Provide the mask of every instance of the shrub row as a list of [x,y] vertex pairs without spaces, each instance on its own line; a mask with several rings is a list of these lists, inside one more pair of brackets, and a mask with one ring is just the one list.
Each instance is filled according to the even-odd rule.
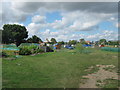
[[33,45],[29,46],[23,46],[19,47],[20,49],[19,54],[22,55],[28,55],[37,53],[44,52],[44,51],[37,46],[36,45]]
[[2,51],[1,53],[0,51],[0,57],[8,57],[9,56],[6,52]]
[[93,52],[95,50],[93,48],[89,47],[85,48],[85,46],[84,48],[82,44],[78,43],[79,44],[76,44],[75,48],[76,52],[87,54]]
[[16,50],[1,50],[4,52],[9,55],[15,55]]

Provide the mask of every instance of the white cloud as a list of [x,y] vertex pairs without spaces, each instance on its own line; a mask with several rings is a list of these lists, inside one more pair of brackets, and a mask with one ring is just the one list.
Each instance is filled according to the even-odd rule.
[[115,19],[115,17],[111,17],[110,20],[114,21]]
[[54,29],[61,30],[66,30],[75,31],[88,30],[92,30],[97,27],[98,24],[104,20],[107,19],[113,15],[109,14],[105,14],[91,13],[87,14],[89,13],[87,12],[73,11],[75,12],[63,13],[62,14],[63,17],[62,20],[57,20],[53,23],[51,25]]
[[39,29],[40,29],[40,25],[39,24],[31,23],[27,26],[27,29],[29,32],[30,37],[32,35],[33,35],[37,34]]
[[51,35],[49,34],[51,33],[49,29],[46,29],[42,34],[47,36]]
[[78,11],[83,11],[81,12],[87,11],[89,13],[93,12],[94,13],[101,13],[110,14],[117,13],[118,6],[116,1],[116,3],[114,2],[115,3],[111,2],[113,3],[107,2],[108,3],[102,2],[95,2],[91,3],[87,2],[76,2],[72,3],[68,2],[67,3],[65,2],[61,2],[59,3],[55,2],[51,3],[47,2],[24,2],[26,1],[22,2],[16,2],[8,1],[10,2],[6,2],[2,3],[3,13],[4,20],[5,22],[13,20],[14,21],[22,21],[26,20],[27,16],[32,15],[36,13],[40,13],[40,15],[43,11],[43,13],[47,12],[58,11],[63,11],[67,12]]
[[[2,11],[3,17],[3,23],[18,22],[22,22],[26,20],[28,16],[33,16],[32,18],[32,22],[28,24],[27,28],[30,36],[35,34],[45,39],[46,38],[50,38],[54,37],[58,40],[64,40],[66,41],[70,39],[77,39],[84,38],[89,40],[90,39],[99,39],[103,37],[104,38],[109,38],[107,39],[113,38],[115,34],[109,31],[105,33],[99,33],[91,35],[79,34],[75,34],[75,32],[88,31],[97,29],[95,30],[97,31],[99,23],[100,23],[107,20],[112,22],[116,22],[117,18],[116,20],[117,17],[113,17],[116,15],[117,11],[117,3],[88,3],[90,2],[84,3],[69,3],[58,3],[40,2],[8,2],[3,4],[3,13]],[[46,22],[46,18],[47,19],[45,16],[46,12],[52,12],[54,11],[60,11],[62,18],[61,20],[57,20],[51,23]],[[57,31],[52,31],[55,29]],[[116,26],[118,26],[117,23]]]
[[14,22],[10,22],[7,24],[18,24],[22,26],[24,26],[24,24],[22,23]]
[[[29,29],[29,34],[31,35],[35,34],[45,39],[45,38],[49,38],[49,39],[53,37],[60,41],[60,40],[64,40],[67,41],[71,39],[75,39],[79,40],[80,38],[84,38],[90,40],[90,39],[92,40],[99,39],[103,37],[103,38],[107,38],[110,37],[111,33],[108,33],[106,30],[103,35],[103,32],[102,34],[98,33],[100,34],[89,35],[87,36],[83,34],[73,34],[76,32],[82,31],[86,31],[86,30],[88,31],[96,29],[97,31],[97,25],[104,20],[106,20],[112,16],[111,14],[103,14],[93,13],[89,13],[89,14],[88,16],[87,12],[83,12],[75,11],[76,12],[72,12],[66,13],[67,12],[60,14],[62,15],[62,19],[60,20],[56,20],[52,23],[43,22],[45,23],[40,23],[42,21],[40,20],[45,21],[45,17],[39,16],[38,15],[33,17],[32,19],[32,23],[30,23],[27,27],[28,31]],[[52,31],[54,29],[57,31]],[[40,30],[46,30],[44,31],[40,32],[42,31]],[[39,22],[39,23],[35,23],[35,22]],[[37,19],[38,18],[40,19]]]
[[99,40],[105,38],[103,39],[112,40],[118,40],[118,33],[111,30],[107,30],[103,31],[103,32],[92,35],[88,35],[86,38],[86,39],[93,40]]
[[46,21],[45,22],[46,17],[44,16],[37,15],[33,17],[32,20],[33,23],[45,23]]

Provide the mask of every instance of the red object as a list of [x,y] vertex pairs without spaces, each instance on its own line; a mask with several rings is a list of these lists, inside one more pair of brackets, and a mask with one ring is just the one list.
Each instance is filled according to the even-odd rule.
[[104,45],[99,46],[102,47],[104,47]]

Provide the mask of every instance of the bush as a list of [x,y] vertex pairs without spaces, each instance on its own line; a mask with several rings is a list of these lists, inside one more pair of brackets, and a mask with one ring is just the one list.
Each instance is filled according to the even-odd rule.
[[32,46],[23,46],[19,47],[20,49],[19,54],[22,55],[28,55],[36,53],[45,52],[41,49],[39,49],[39,47],[35,45],[30,45]]
[[8,57],[9,55],[5,52],[0,52],[0,57]]
[[34,50],[38,48],[38,46],[34,45],[30,45],[32,46],[27,46],[28,48],[32,50],[33,49]]
[[21,47],[19,53],[21,55],[28,55],[32,54],[31,49],[30,49],[26,47]]
[[37,49],[36,52],[37,53],[43,52],[45,51],[41,49]]
[[15,55],[15,50],[1,50],[4,52],[8,55]]
[[76,51],[82,53],[84,50],[85,48],[81,45],[83,44],[78,43],[75,48],[76,48]]

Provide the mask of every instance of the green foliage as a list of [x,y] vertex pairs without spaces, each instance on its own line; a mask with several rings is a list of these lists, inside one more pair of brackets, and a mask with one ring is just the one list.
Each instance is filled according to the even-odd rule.
[[28,43],[32,43],[33,41],[33,39],[32,38],[28,38],[27,41]]
[[87,44],[84,39],[80,39],[80,43],[83,44]]
[[99,41],[95,41],[95,45],[99,45]]
[[82,37],[82,39],[80,39],[80,42],[84,42],[85,41]]
[[6,52],[2,51],[1,53],[0,51],[0,56],[4,57],[8,57],[9,56]]
[[107,43],[106,39],[100,39],[99,42],[99,44],[103,44],[103,45],[107,44]]
[[2,43],[8,44],[9,43],[15,43],[17,47],[18,46],[22,43],[22,42],[24,39],[28,37],[28,33],[26,28],[24,27],[26,26],[23,26],[15,24],[6,24],[3,26],[2,37]]
[[57,43],[56,39],[55,38],[51,38],[51,43],[53,44]]
[[27,46],[29,46],[34,43],[20,43],[22,44],[18,47]]
[[11,56],[11,55],[15,55],[15,52],[17,51],[13,50],[1,50],[4,52],[8,55]]
[[0,54],[0,56],[7,58],[8,57],[15,57],[16,56],[15,53],[17,51],[11,50],[3,50]]
[[64,41],[60,41],[59,43],[58,41],[58,44],[63,45],[66,43]]
[[29,46],[25,46],[29,48],[29,49],[33,49],[34,50],[38,48],[39,47],[35,45],[31,45]]
[[[29,88],[58,88],[63,87],[72,88],[76,88],[80,87],[80,84],[82,76],[85,76],[92,72],[84,71],[91,66],[102,65],[110,65],[112,64],[116,66],[116,67],[118,66],[118,62],[119,60],[115,58],[113,58],[113,56],[117,56],[119,54],[115,52],[105,52],[100,50],[96,50],[94,47],[95,51],[95,52],[85,55],[87,54],[80,54],[77,52],[73,54],[67,51],[71,51],[72,50],[64,49],[64,51],[58,52],[45,53],[34,56],[23,56],[22,58],[18,58],[18,59],[12,62],[10,61],[8,61],[3,58],[2,65],[3,82],[2,87],[5,88]],[[116,80],[114,84],[117,88],[117,84]],[[114,86],[110,87],[112,88]],[[112,83],[110,84],[113,85]],[[94,69],[96,69],[95,67]],[[92,71],[94,71],[93,69]]]
[[22,55],[28,55],[32,54],[31,49],[24,47],[22,48],[20,48],[19,54]]
[[19,54],[22,55],[28,55],[36,53],[43,52],[43,50],[39,49],[38,46],[34,45],[29,45],[31,46],[22,46],[18,47],[20,48]]
[[45,51],[41,49],[37,49],[36,52],[37,53],[41,53]]
[[83,52],[85,48],[83,47],[81,43],[76,44],[76,48],[75,46],[76,51],[82,53]]
[[[104,79],[102,83],[105,83],[99,86],[100,88],[104,88],[103,90],[107,90],[105,88],[114,88],[114,90],[118,90],[117,87],[120,87],[120,80],[117,80],[117,79],[111,79],[111,78],[109,78],[104,80]],[[116,89],[115,89],[116,88]]]
[[35,35],[33,36],[32,37],[27,39],[27,42],[30,43],[36,43],[43,42],[40,38]]
[[68,44],[72,45],[73,43],[73,45],[77,44],[77,40],[69,40]]
[[108,45],[119,45],[119,41],[108,41]]
[[77,52],[87,54],[91,53],[95,50],[94,49],[90,47],[86,47],[86,48],[81,45],[83,44],[79,43],[77,45],[76,43],[75,49]]

